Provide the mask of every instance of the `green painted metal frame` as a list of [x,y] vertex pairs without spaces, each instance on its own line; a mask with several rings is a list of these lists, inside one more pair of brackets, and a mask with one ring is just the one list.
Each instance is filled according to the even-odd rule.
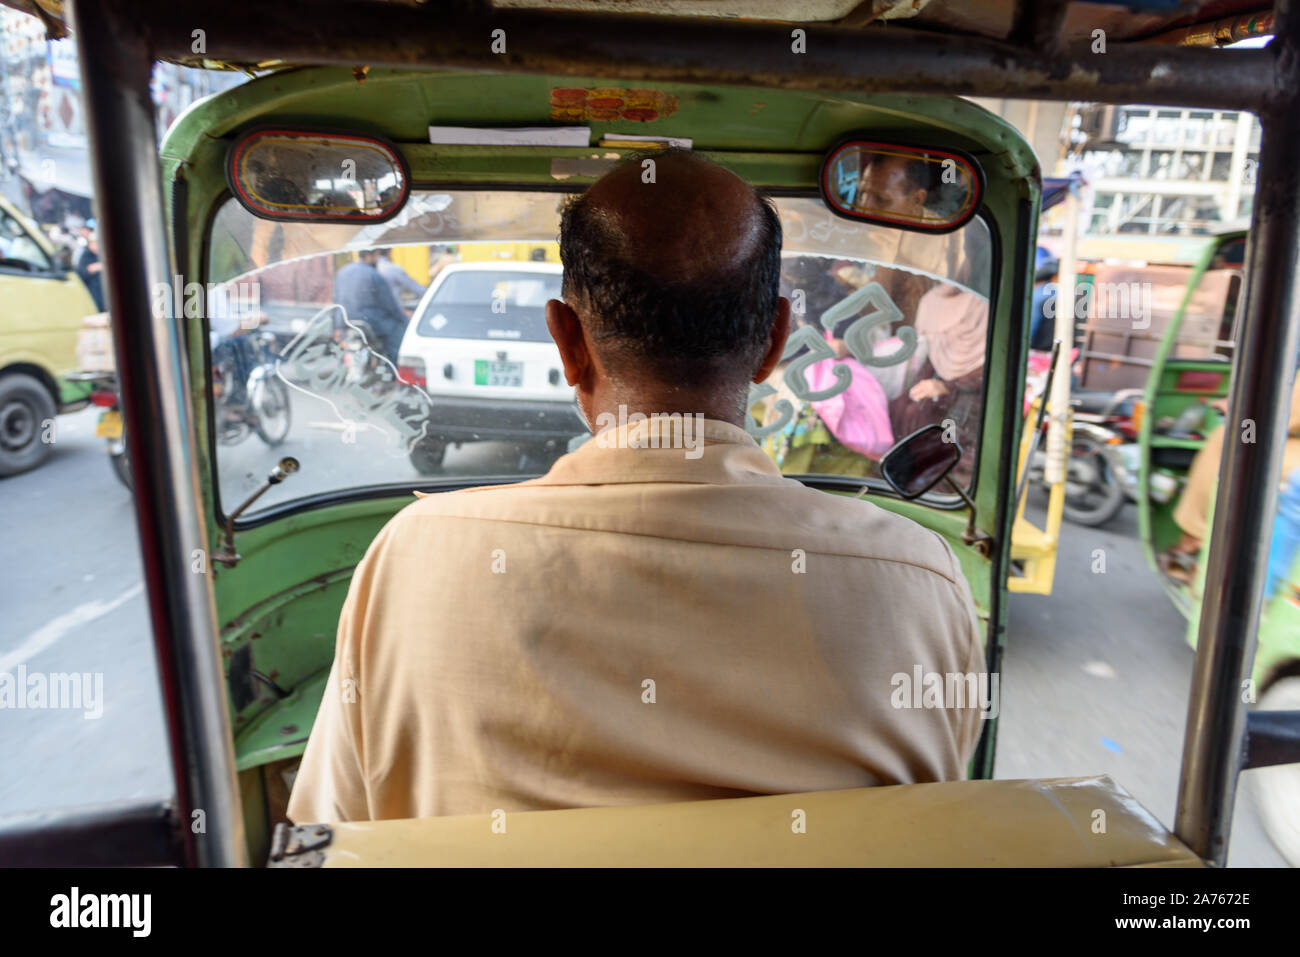
[[[1030,281],[1028,264],[1013,261],[1031,253],[1041,186],[1034,152],[1013,127],[980,107],[959,98],[847,95],[666,83],[655,88],[677,97],[677,112],[651,123],[590,122],[594,134],[630,132],[692,137],[697,149],[765,189],[815,194],[823,151],[848,131],[865,130],[906,143],[964,148],[981,162],[988,182],[984,209],[997,245],[994,305],[976,493],[980,528],[1007,546],[996,552],[996,565],[960,542],[965,513],[877,496],[876,503],[914,518],[952,541],[990,630],[990,661],[995,668],[1004,638],[1011,510],[999,507],[999,492],[1014,483],[1014,456],[1003,455],[1002,442],[1017,447],[1024,379],[1021,354]],[[161,148],[164,184],[184,183],[184,189],[168,189],[169,204],[181,197],[185,207],[168,209],[171,223],[187,225],[176,244],[185,281],[207,281],[207,228],[228,194],[223,164],[234,135],[251,125],[278,122],[380,134],[404,151],[415,185],[509,185],[572,189],[591,181],[577,176],[561,181],[551,175],[552,158],[622,155],[620,150],[430,146],[427,125],[547,125],[549,92],[552,87],[609,87],[613,80],[372,70],[361,81],[347,68],[298,68],[263,77],[196,104],[173,124]],[[257,669],[294,692],[301,683],[315,683],[332,656],[335,623],[352,569],[384,522],[411,499],[399,488],[375,498],[271,515],[237,531],[238,566],[214,569],[223,655],[252,643]],[[309,724],[316,705],[303,693],[280,699],[268,688],[234,717],[239,769],[301,753],[297,734],[275,743],[267,728]],[[222,524],[211,433],[207,331],[202,320],[190,319],[186,329],[205,512],[213,549]],[[992,775],[992,740],[974,773]],[[292,633],[283,618],[293,609]]]
[[1139,532],[1147,562],[1153,571],[1158,571],[1156,560],[1158,530],[1154,507],[1149,495],[1150,463],[1152,445],[1155,401],[1160,393],[1163,371],[1178,340],[1178,335],[1195,291],[1219,249],[1228,243],[1247,236],[1246,231],[1234,231],[1221,234],[1208,243],[1198,259],[1189,278],[1178,308],[1166,328],[1152,360],[1152,366],[1144,391],[1143,399],[1145,411],[1139,429],[1140,459],[1141,463],[1138,498]]

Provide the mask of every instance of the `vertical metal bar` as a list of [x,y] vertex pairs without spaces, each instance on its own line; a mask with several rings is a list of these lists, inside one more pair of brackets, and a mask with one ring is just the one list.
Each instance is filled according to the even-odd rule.
[[1175,829],[1178,836],[1206,862],[1225,865],[1238,773],[1242,766],[1246,715],[1243,688],[1251,673],[1267,567],[1268,550],[1280,478],[1282,448],[1287,437],[1289,404],[1300,326],[1300,293],[1295,278],[1300,262],[1300,168],[1295,161],[1296,144],[1300,143],[1297,56],[1300,52],[1300,26],[1289,2],[1279,3],[1279,31],[1268,50],[1276,58],[1280,100],[1262,117],[1263,135],[1245,286],[1245,321],[1236,353],[1232,399],[1221,465],[1186,731]]
[[99,228],[103,240],[108,296],[151,619],[178,796],[178,811],[187,863],[209,866],[235,866],[245,863],[245,844],[206,550],[181,323],[151,314],[152,290],[171,287],[163,198],[149,81],[153,57],[139,18],[125,0],[76,0],[73,15],[91,144]]

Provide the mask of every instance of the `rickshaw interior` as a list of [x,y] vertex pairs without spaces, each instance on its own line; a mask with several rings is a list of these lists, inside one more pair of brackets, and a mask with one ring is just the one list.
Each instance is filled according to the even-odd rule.
[[[997,673],[1004,643],[1023,411],[1025,336],[1042,176],[1030,145],[1006,122],[946,90],[1054,97],[1231,102],[1266,113],[1266,138],[1294,128],[1272,90],[1277,49],[1225,54],[1169,46],[1169,33],[1212,21],[1165,13],[1166,4],[1020,3],[860,4],[827,0],[807,10],[808,23],[713,19],[710,14],[766,15],[744,3],[684,3],[685,19],[628,15],[623,4],[586,4],[593,14],[467,6],[446,18],[416,4],[288,3],[253,9],[233,33],[195,54],[191,29],[215,3],[184,14],[155,3],[143,17],[122,2],[77,6],[98,177],[101,189],[113,314],[143,317],[114,324],[130,448],[155,627],[179,780],[174,806],[136,809],[129,854],[121,831],[91,856],[104,861],[162,859],[209,863],[611,862],[671,818],[681,841],[661,850],[663,862],[736,862],[745,828],[789,812],[775,797],[663,807],[523,813],[506,858],[477,818],[277,831],[321,695],[351,572],[380,527],[418,491],[432,493],[535,476],[584,438],[537,314],[559,283],[553,248],[562,201],[623,160],[682,140],[774,197],[784,231],[782,295],[802,294],[796,329],[776,377],[752,390],[750,432],[787,473],[830,494],[862,495],[943,535],[959,558],[984,624],[988,671]],[[799,796],[847,820],[851,841],[800,847],[801,862],[1163,864],[1221,863],[1247,721],[1230,681],[1253,651],[1258,593],[1218,603],[1203,617],[1176,839],[1110,781],[972,782]],[[224,335],[206,315],[219,300],[237,318],[255,315],[274,338],[276,393],[259,399],[287,428],[232,442],[217,371]],[[342,312],[330,293],[334,275],[357,255],[381,248],[430,280],[397,344]],[[192,106],[165,136],[160,167],[135,160],[153,149],[146,112],[121,93],[148,81],[139,56],[262,70],[261,77]],[[1272,436],[1281,374],[1268,364],[1271,343],[1295,344],[1295,293],[1270,280],[1233,300],[1265,334],[1237,340],[1237,373],[1255,386],[1234,399]],[[948,478],[915,498],[899,494],[879,463],[895,442],[926,425],[954,429],[960,450]],[[1229,392],[1229,369],[1223,358],[1170,358],[1146,422]],[[1269,466],[1232,457],[1241,501],[1215,520],[1235,525],[1206,563],[1213,577],[1234,546],[1253,556],[1258,525],[1237,509],[1270,507]],[[802,412],[840,397],[859,419],[858,441],[833,453],[796,441]],[[914,207],[869,193],[869,163],[899,159],[933,166],[926,200]],[[44,847],[52,859],[85,859],[84,836],[111,820],[106,811],[58,828],[17,827],[0,840]],[[1252,265],[1261,273],[1295,251],[1296,179],[1291,171],[1261,215],[1275,242]],[[782,51],[740,71],[733,51],[706,68],[693,56],[779,40]],[[1050,59],[1084,58],[1096,28],[1114,45],[1084,80]],[[932,840],[897,848],[886,837],[899,820],[931,822]],[[997,720],[987,721],[970,777],[992,778]],[[1100,843],[1077,837],[1099,805],[1117,822]],[[926,370],[952,387],[923,403],[911,394]],[[580,146],[512,131],[582,127]],[[1008,828],[964,825],[952,809],[959,788],[972,820],[992,814]],[[792,28],[826,52],[822,59],[790,57]],[[1167,434],[1151,443],[1161,456],[1184,456],[1192,442]],[[206,834],[176,826],[196,807],[208,809]],[[289,28],[296,16],[325,24],[310,42]],[[598,847],[573,837],[598,819],[608,839]],[[1240,243],[1222,253],[1224,271],[1243,271]],[[580,55],[562,54],[566,35],[588,38]],[[1216,16],[1248,11],[1249,3],[1214,3]],[[934,354],[949,333],[968,349]],[[1167,518],[1153,515],[1154,540],[1168,538]],[[56,30],[62,5],[40,4]]]
[[[555,240],[563,200],[633,152],[630,148],[427,144],[431,117],[448,128],[484,122],[484,102],[511,105],[493,121],[503,127],[536,127],[580,113],[594,140],[617,139],[632,122],[620,115],[598,121],[587,101],[629,94],[594,78],[370,71],[362,83],[347,69],[318,67],[254,80],[185,114],[163,143],[165,177],[184,176],[185,222],[211,224],[207,233],[190,237],[187,270],[238,303],[241,289],[260,284],[260,308],[280,332],[279,375],[292,389],[295,428],[284,443],[222,444],[209,378],[211,339],[198,318],[190,319],[190,369],[208,528],[226,529],[232,509],[259,490],[282,455],[293,455],[300,470],[272,487],[239,517],[214,559],[214,589],[228,674],[237,766],[245,778],[245,821],[283,820],[284,784],[305,745],[333,655],[334,629],[354,564],[383,523],[410,501],[410,490],[434,491],[527,478],[587,433],[581,421],[570,417],[561,433],[510,414],[511,388],[458,390],[451,350],[399,357],[365,376],[354,365],[357,354],[332,338],[338,308],[329,299],[335,258],[357,249],[455,247],[461,257],[480,247],[511,256]],[[667,84],[634,94],[664,114],[648,127],[657,136],[682,140],[773,194],[783,226],[786,283],[807,292],[778,388],[756,386],[750,429],[788,472],[830,491],[857,494],[866,486],[877,501],[945,534],[960,557],[985,621],[994,607],[992,543],[1004,538],[998,493],[1011,466],[998,443],[978,455],[980,434],[1000,434],[1020,388],[1015,365],[976,363],[960,409],[943,397],[921,406],[906,395],[926,358],[913,326],[921,299],[968,302],[996,317],[978,324],[990,355],[1012,349],[1022,272],[998,244],[1037,203],[1033,155],[1010,127],[973,104],[902,97],[872,99],[764,91],[761,126],[738,128],[733,118],[756,109],[753,90]],[[276,134],[263,146],[245,147],[251,114],[258,129],[346,129],[393,144],[403,162],[375,176],[410,176],[410,194],[400,211],[382,222],[288,221],[259,218],[230,193],[226,161],[234,154],[282,178],[299,145]],[[988,172],[982,214],[951,232],[931,235],[837,217],[817,193],[824,155],[848,134],[892,146],[960,150]],[[822,333],[853,342],[855,324],[870,337],[856,352],[880,364],[872,370],[858,362],[848,383],[873,400],[875,430],[828,464],[812,456],[782,458],[781,437],[813,395],[833,398],[838,383],[795,379],[825,369]],[[410,329],[479,339],[474,356],[511,363],[524,340],[549,337],[537,313],[551,293],[496,255],[495,290],[508,283],[508,311],[485,330],[457,330],[456,306],[430,288],[412,314]],[[953,476],[972,493],[980,542],[962,542],[969,517],[960,497],[940,487],[914,503],[889,494],[878,461],[898,436],[946,419],[956,423],[964,450]],[[990,776],[993,733],[971,770]],[[299,187],[307,195],[323,168],[341,167],[330,154]],[[468,308],[484,312],[496,291],[485,285]],[[250,835],[250,846],[264,858],[270,834]],[[271,192],[250,173],[247,191],[256,197]],[[843,183],[849,198],[858,184],[854,174]],[[418,104],[408,114],[387,104]]]

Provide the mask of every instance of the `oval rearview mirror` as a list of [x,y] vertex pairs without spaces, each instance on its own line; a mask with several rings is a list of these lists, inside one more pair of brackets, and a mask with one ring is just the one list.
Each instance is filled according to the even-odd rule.
[[247,133],[233,145],[227,161],[227,178],[237,200],[256,216],[276,220],[331,222],[382,222],[399,213],[408,195],[410,178],[405,162],[395,147],[373,136],[266,128]]
[[927,492],[947,476],[961,458],[962,451],[957,442],[946,439],[944,427],[936,424],[925,427],[907,436],[892,447],[880,461],[881,474],[891,487],[906,499],[913,499]]
[[834,212],[843,217],[927,232],[948,232],[961,226],[977,212],[982,193],[982,173],[974,159],[956,151],[903,146],[852,138],[837,145],[824,158],[820,186],[824,201]]

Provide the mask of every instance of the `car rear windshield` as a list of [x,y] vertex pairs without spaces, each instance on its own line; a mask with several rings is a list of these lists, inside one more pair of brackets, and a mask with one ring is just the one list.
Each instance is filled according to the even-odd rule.
[[545,323],[544,306],[547,300],[560,297],[561,274],[489,270],[470,270],[449,274],[422,306],[417,327],[418,334],[426,337],[544,342],[552,342]]

